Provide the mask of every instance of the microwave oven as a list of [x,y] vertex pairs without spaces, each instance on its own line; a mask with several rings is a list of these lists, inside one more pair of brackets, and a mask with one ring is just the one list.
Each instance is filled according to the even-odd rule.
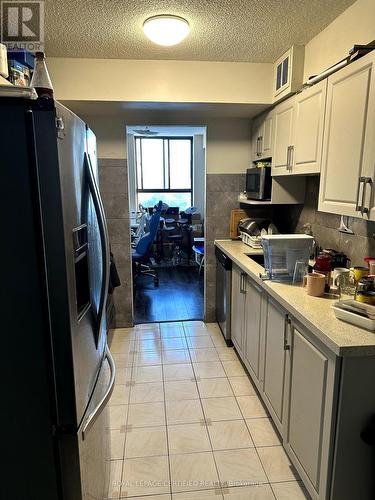
[[265,201],[266,200],[271,200],[271,190],[272,186],[271,167],[269,166],[262,167],[254,167],[247,169],[246,180],[246,195],[248,199],[259,200]]

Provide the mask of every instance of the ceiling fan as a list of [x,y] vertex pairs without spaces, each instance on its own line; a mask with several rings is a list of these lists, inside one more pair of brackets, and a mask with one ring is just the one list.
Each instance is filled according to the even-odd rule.
[[158,135],[159,133],[158,131],[154,131],[149,129],[149,127],[145,127],[144,129],[133,129],[133,132],[140,135],[151,136]]

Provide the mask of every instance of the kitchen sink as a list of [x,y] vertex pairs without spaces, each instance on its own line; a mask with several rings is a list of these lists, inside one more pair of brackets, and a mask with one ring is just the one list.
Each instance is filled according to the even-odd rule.
[[263,266],[264,268],[264,256],[263,254],[259,255],[255,254],[247,254],[248,258],[249,258],[259,264]]

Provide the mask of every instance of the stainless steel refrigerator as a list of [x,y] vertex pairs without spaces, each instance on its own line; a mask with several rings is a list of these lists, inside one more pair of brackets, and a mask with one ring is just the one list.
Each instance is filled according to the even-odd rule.
[[40,100],[0,97],[0,182],[1,244],[1,336],[2,344],[0,417],[2,461],[0,488],[0,499],[41,500],[88,500],[105,498],[108,484],[109,439],[107,405],[114,384],[115,367],[107,346],[106,307],[109,273],[109,242],[103,207],[99,192],[95,136],[85,123],[72,112],[53,100]]

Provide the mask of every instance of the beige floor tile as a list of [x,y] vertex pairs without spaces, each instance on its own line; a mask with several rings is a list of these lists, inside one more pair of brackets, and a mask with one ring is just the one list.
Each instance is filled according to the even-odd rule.
[[198,399],[199,397],[197,387],[195,382],[188,380],[183,380],[181,381],[173,381],[165,382],[164,386],[165,388],[165,397],[167,401],[189,399]]
[[219,357],[216,351],[216,349],[212,348],[202,348],[200,349],[189,349],[190,355],[193,362],[202,362],[215,361],[219,361]]
[[133,367],[136,366],[142,366],[161,365],[162,363],[161,351],[143,351],[145,352],[136,353],[134,356]]
[[217,398],[201,399],[202,403],[204,412],[206,419],[209,419],[213,421],[232,420],[238,419],[242,419],[242,416],[235,398],[233,397],[225,397],[221,398]]
[[[161,495],[148,495],[144,496],[130,497],[131,498],[134,500],[171,500],[172,498],[170,494],[163,494]],[[127,496],[120,496],[121,500],[125,499],[126,498],[130,498]]]
[[226,488],[224,490],[224,500],[274,500],[274,496],[272,492],[271,487],[267,484],[259,484],[261,485],[256,485],[244,487]]
[[111,353],[115,354],[119,354],[124,353],[124,354],[134,352],[135,348],[135,341],[122,338],[118,338],[114,337],[110,345],[110,349]]
[[129,353],[130,352],[126,353],[113,353],[113,357],[115,362],[116,368],[117,369],[121,368],[130,367],[132,366],[134,357],[134,353],[133,352]]
[[216,350],[221,361],[237,361],[238,359],[236,353],[233,348],[225,347],[216,347]]
[[163,338],[161,341],[161,346],[162,350],[172,350],[187,349],[187,345],[186,341],[184,337],[183,338],[177,337],[179,338]]
[[155,403],[129,404],[128,425],[135,427],[156,426],[165,424],[165,411],[163,402],[153,402]]
[[132,458],[150,456],[159,456],[168,454],[167,447],[167,439],[165,426],[161,426],[157,427],[132,428],[126,432],[125,454],[125,458]]
[[122,474],[123,462],[122,460],[111,460],[109,463],[109,469],[110,471],[109,476],[108,499],[118,499],[120,494]]
[[191,363],[186,364],[180,363],[182,364],[174,364],[176,365],[168,364],[164,365],[163,372],[164,380],[168,381],[179,380],[189,380],[194,379],[194,374]]
[[205,328],[208,324],[201,320],[193,320],[191,321],[183,321],[183,325],[184,329],[186,326],[187,328],[192,327],[198,327],[202,328],[203,327]]
[[155,457],[149,457],[126,459],[124,460],[122,485],[121,492],[121,497],[125,494],[128,496],[154,495],[159,493],[164,494],[169,492],[169,475],[168,460],[167,456],[159,456]]
[[162,352],[162,358],[163,364],[167,364],[190,363],[190,359],[189,352],[186,348],[181,350],[166,350]]
[[130,403],[142,403],[151,402],[164,401],[164,388],[162,382],[157,382],[155,383],[146,383],[136,384],[131,387],[130,396]]
[[111,397],[109,401],[109,406],[116,405],[121,405],[128,404],[129,401],[130,387],[129,385],[121,384],[115,384]]
[[187,337],[187,342],[189,347],[192,348],[196,349],[201,348],[214,348],[214,344],[209,336],[200,336],[196,337]]
[[158,329],[152,329],[148,330],[138,330],[136,333],[136,337],[135,335],[136,340],[156,339],[160,339],[161,335],[160,334],[160,330]]
[[286,481],[291,480],[298,479],[298,476],[294,468],[288,458],[282,446],[274,446],[270,447],[262,447],[257,449],[258,453],[270,482]]
[[119,338],[121,337],[125,339],[131,340],[135,338],[136,331],[134,327],[130,327],[126,328],[117,328],[113,330],[110,330],[108,337],[111,341],[114,338]]
[[255,445],[256,446],[269,446],[280,445],[280,439],[276,431],[269,418],[254,418],[245,420]]
[[201,378],[212,378],[227,377],[222,366],[221,362],[217,361],[210,361],[208,362],[193,363],[193,366],[196,377]]
[[209,378],[198,381],[198,388],[201,398],[224,397],[233,396],[232,390],[227,378]]
[[145,323],[143,324],[138,324],[134,326],[135,331],[140,330],[157,329],[161,328],[159,323]]
[[185,332],[183,328],[167,328],[161,331],[161,338],[163,339],[176,338],[185,338]]
[[175,322],[163,322],[159,324],[161,332],[162,331],[171,328],[183,329],[183,322],[177,321]]
[[119,429],[124,426],[126,425],[128,409],[128,405],[116,405],[112,406],[109,406],[109,429]]
[[229,486],[249,486],[259,482],[267,482],[267,478],[265,474],[255,448],[247,448],[249,449],[244,449],[217,451],[214,452],[215,459],[217,466],[221,483],[225,483]]
[[110,435],[110,446],[108,452],[107,459],[114,460],[122,460],[124,457],[124,455],[125,433],[123,429],[113,429],[109,431]]
[[132,380],[138,383],[162,382],[162,365],[157,365],[155,366],[134,366],[132,372]]
[[172,492],[194,490],[213,489],[218,487],[218,478],[212,452],[205,452],[201,453],[197,453],[177,455],[170,455],[170,461],[172,488]]
[[267,417],[268,415],[260,400],[258,396],[238,396],[237,401],[241,409],[244,418],[254,418]]
[[277,500],[310,500],[310,496],[306,490],[302,482],[293,481],[291,482],[273,483],[271,486],[275,495]]
[[131,367],[126,367],[124,368],[117,368],[116,371],[116,384],[123,385],[129,383],[131,379],[132,369]]
[[190,327],[185,327],[185,333],[186,337],[195,337],[206,336],[210,336],[210,331],[204,327],[195,326],[188,326]]
[[204,490],[187,492],[175,493],[172,496],[172,500],[208,500],[206,499],[215,500],[224,500],[220,488],[212,490]]
[[253,385],[250,380],[247,376],[242,376],[244,377],[229,377],[229,381],[232,387],[233,391],[236,396],[248,396],[253,395],[251,396],[257,395],[257,394]]
[[234,361],[222,361],[223,366],[226,373],[228,377],[245,376],[246,376],[246,372],[239,361],[232,360]]
[[217,333],[211,334],[211,339],[215,347],[226,347],[226,343],[223,336],[220,331],[220,333]]
[[190,424],[168,425],[168,432],[169,454],[175,454],[190,453],[207,451],[211,451],[211,447],[207,431],[206,425],[202,425],[201,423],[188,423]]
[[185,423],[200,422],[204,419],[203,411],[202,410],[200,401],[198,400],[191,400],[169,401],[166,402],[166,409],[167,419],[168,425]]
[[253,443],[245,423],[243,420],[234,420],[230,421],[213,422],[208,427],[208,428],[213,450],[219,450],[245,448],[253,447]]
[[161,340],[158,338],[150,338],[146,339],[138,340],[135,345],[135,349],[137,352],[152,351],[157,351],[161,349]]

